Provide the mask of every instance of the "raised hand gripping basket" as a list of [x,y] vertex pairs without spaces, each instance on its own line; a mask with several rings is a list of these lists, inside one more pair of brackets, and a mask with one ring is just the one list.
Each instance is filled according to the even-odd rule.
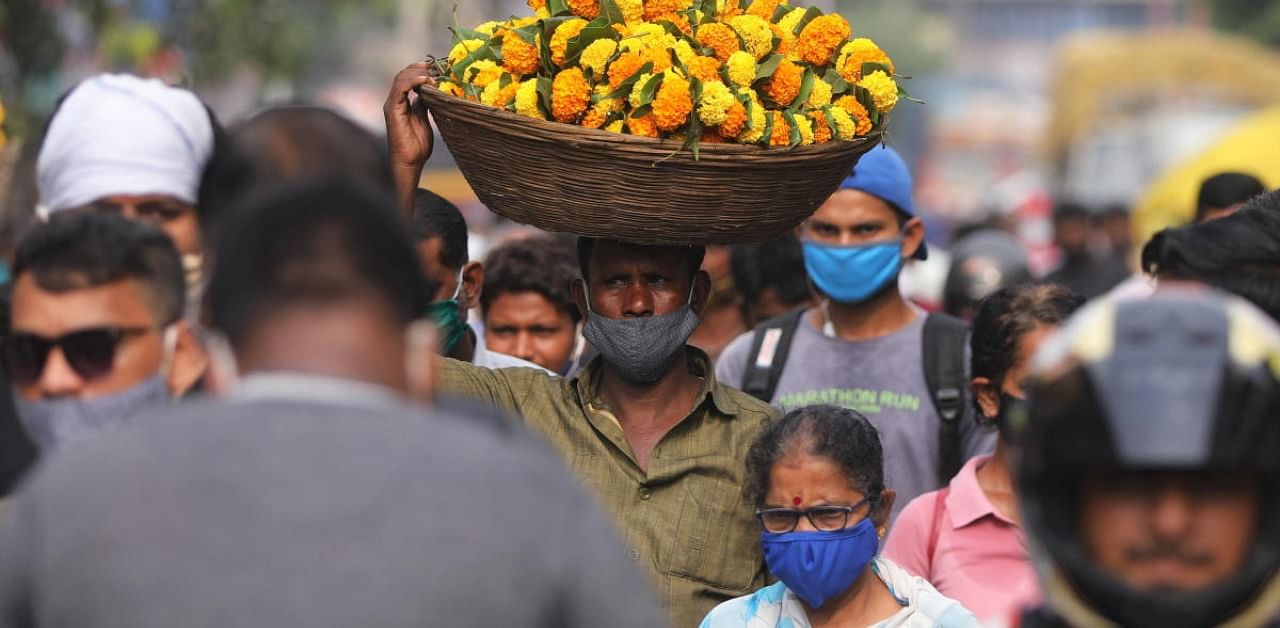
[[482,203],[495,212],[516,221],[547,230],[647,244],[688,245],[729,244],[768,240],[780,236],[804,220],[837,189],[862,154],[879,141],[879,136],[790,148],[772,148],[735,144],[702,144],[698,160],[677,141],[637,137],[530,118],[456,97],[427,86],[420,91],[460,169]]

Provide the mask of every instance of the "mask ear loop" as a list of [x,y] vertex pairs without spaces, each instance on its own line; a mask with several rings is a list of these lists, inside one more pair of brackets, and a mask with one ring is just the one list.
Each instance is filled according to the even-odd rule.
[[159,369],[159,373],[162,378],[167,380],[171,372],[177,345],[179,332],[178,327],[179,323],[173,323],[166,327],[163,332],[162,345],[162,360]]
[[205,346],[209,356],[209,364],[219,382],[226,386],[228,390],[233,389],[239,380],[239,372],[237,362],[228,340],[222,332],[211,330],[207,330],[205,340]]

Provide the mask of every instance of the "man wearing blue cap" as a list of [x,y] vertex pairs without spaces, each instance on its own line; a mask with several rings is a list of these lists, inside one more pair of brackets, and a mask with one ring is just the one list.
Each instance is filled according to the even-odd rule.
[[944,485],[968,457],[991,450],[995,435],[974,422],[967,390],[966,329],[961,321],[941,315],[928,315],[902,297],[897,278],[906,260],[927,258],[923,224],[914,210],[912,177],[903,159],[891,148],[880,146],[866,153],[843,184],[798,230],[808,277],[822,303],[769,321],[731,342],[718,363],[716,377],[786,410],[819,403],[849,407],[866,415],[880,432],[886,454],[886,473],[899,495],[897,505]]

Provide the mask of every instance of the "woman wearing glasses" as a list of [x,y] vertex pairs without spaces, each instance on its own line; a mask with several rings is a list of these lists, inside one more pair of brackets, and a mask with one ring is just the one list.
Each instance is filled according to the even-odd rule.
[[780,582],[719,605],[703,620],[702,628],[873,626],[879,627],[978,626],[976,619],[958,603],[941,595],[925,580],[911,575],[887,560],[876,558],[895,495],[893,490],[884,487],[883,454],[878,434],[868,420],[856,411],[828,406],[812,406],[792,411],[762,434],[747,455],[747,494],[755,501],[767,566]]

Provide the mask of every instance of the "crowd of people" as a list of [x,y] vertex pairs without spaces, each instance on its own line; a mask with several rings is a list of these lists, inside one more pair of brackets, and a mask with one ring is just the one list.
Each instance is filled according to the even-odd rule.
[[512,237],[473,259],[463,213],[418,182],[435,146],[427,109],[414,90],[434,83],[427,64],[412,64],[395,76],[384,108],[386,141],[324,107],[274,107],[224,127],[192,92],[129,75],[95,75],[66,94],[46,128],[38,159],[39,216],[13,251],[0,359],[0,626],[655,626],[724,628],[856,626],[1263,626],[1280,620],[1280,195],[1244,173],[1225,173],[1204,182],[1194,223],[1162,231],[1140,249],[1140,272],[1091,254],[1079,227],[1094,218],[1070,204],[1056,214],[1063,265],[1037,280],[1016,237],[992,226],[955,243],[942,311],[928,312],[902,289],[902,271],[930,255],[908,165],[890,146],[874,147],[812,216],[779,240],[716,250],[547,234]]

